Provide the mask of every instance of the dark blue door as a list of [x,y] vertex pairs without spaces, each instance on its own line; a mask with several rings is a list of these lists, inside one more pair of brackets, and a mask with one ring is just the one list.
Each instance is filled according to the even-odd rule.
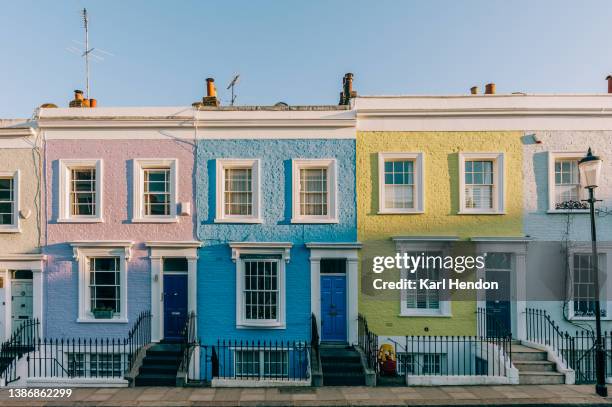
[[165,339],[176,339],[181,337],[181,333],[187,320],[188,303],[187,286],[187,275],[181,274],[166,274],[164,277],[164,335]]
[[321,276],[321,340],[326,341],[346,341],[346,285],[345,276]]
[[487,281],[491,281],[498,282],[500,290],[487,290],[486,295],[486,324],[487,336],[503,336],[511,334],[511,307],[510,298],[511,294],[510,287],[510,272],[503,270],[487,270],[486,275]]

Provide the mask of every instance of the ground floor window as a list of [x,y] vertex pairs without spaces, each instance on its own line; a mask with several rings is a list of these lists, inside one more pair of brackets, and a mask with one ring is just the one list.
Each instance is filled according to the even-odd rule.
[[235,350],[235,373],[238,378],[287,378],[289,369],[289,355],[287,350]]
[[[573,315],[576,317],[595,317],[595,305],[600,287],[595,287],[595,274],[592,262],[592,255],[585,253],[577,253],[573,255],[572,267],[573,265]],[[601,302],[601,316],[606,317],[605,302]]]
[[398,374],[421,375],[430,375],[441,374],[443,365],[445,363],[446,355],[444,354],[430,353],[397,353],[397,370]]
[[77,353],[69,352],[66,359],[68,363],[67,370],[69,375],[75,377],[123,377],[124,373],[123,361],[122,354],[118,353]]

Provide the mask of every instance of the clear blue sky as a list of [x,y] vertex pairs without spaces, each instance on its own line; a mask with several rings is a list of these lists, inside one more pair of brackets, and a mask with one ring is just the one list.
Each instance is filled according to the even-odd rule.
[[112,52],[114,56],[92,64],[92,94],[102,106],[157,105],[188,105],[204,96],[204,78],[214,76],[225,105],[229,97],[225,87],[236,71],[242,79],[237,89],[239,104],[272,104],[281,100],[291,104],[336,104],[343,74],[350,71],[355,73],[355,88],[361,94],[466,94],[470,86],[496,81],[498,92],[589,93],[606,91],[605,76],[612,71],[612,1],[521,0],[323,1],[103,1],[67,0],[62,1],[5,1],[0,7],[0,117],[26,117],[36,106],[47,101],[65,107],[74,89],[84,88],[83,60],[65,49],[83,38],[80,9],[85,6],[90,11],[91,45]]

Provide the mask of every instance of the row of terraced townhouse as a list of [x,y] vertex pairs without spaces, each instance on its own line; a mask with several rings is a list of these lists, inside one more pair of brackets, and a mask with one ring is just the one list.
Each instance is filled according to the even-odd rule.
[[[3,339],[3,385],[44,385],[61,382],[83,385],[171,384],[192,381],[220,386],[257,385],[383,384],[389,381],[377,351],[383,344],[395,352],[396,369],[403,384],[557,382],[572,383],[590,380],[594,299],[601,298],[604,329],[610,329],[612,281],[605,278],[598,291],[593,287],[588,220],[577,165],[590,146],[604,161],[602,186],[597,187],[599,252],[602,277],[612,270],[612,225],[606,207],[612,193],[612,95],[573,95],[357,96],[351,88],[352,76],[346,76],[340,105],[220,107],[213,92],[191,107],[39,107],[31,119],[3,121],[0,130],[0,335]],[[500,281],[500,291],[375,290],[372,257],[398,253],[487,255],[485,265],[460,278]],[[400,268],[385,272],[384,279],[443,279],[441,269],[423,267],[412,274]],[[568,355],[569,347],[558,343],[570,333],[577,353]],[[521,360],[518,356],[532,352],[536,360]]]

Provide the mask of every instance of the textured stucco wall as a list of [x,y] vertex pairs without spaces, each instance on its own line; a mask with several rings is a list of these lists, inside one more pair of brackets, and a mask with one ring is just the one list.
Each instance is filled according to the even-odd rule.
[[[48,140],[46,160],[47,194],[46,207],[49,220],[46,231],[48,245],[45,250],[47,257],[45,312],[47,333],[49,337],[76,336],[93,337],[107,335],[124,335],[132,325],[138,313],[150,307],[150,262],[143,242],[152,240],[163,241],[177,241],[194,240],[194,216],[179,217],[179,223],[159,224],[131,224],[133,187],[132,160],[136,158],[178,158],[178,202],[193,202],[194,178],[194,146],[187,140],[86,140],[86,131],[82,140]],[[132,257],[128,264],[128,324],[109,323],[77,323],[78,305],[78,271],[69,242],[78,240],[134,240]],[[103,159],[104,223],[57,223],[59,190],[59,159],[85,158]]]
[[0,253],[4,254],[17,253],[39,253],[39,237],[42,231],[39,227],[42,223],[40,208],[40,202],[37,198],[37,191],[43,186],[38,183],[40,176],[40,163],[31,149],[24,149],[18,148],[4,149],[0,148],[0,172],[14,172],[19,169],[20,175],[19,183],[20,207],[21,210],[30,210],[32,215],[27,219],[20,219],[20,233],[0,233]]
[[[612,210],[612,131],[525,131],[523,176],[524,222],[525,233],[535,240],[529,245],[527,287],[539,287],[546,286],[555,281],[567,281],[566,246],[572,247],[581,242],[586,243],[590,242],[590,220],[588,214],[549,214],[548,152],[581,152],[585,155],[589,147],[604,160],[600,186],[595,190],[596,198],[603,200],[597,204],[597,208],[607,211]],[[547,296],[536,293],[528,293],[528,306],[546,310],[562,328],[571,331],[579,328],[566,319],[568,314],[566,298],[567,292],[564,284],[563,291]],[[596,217],[597,233],[599,242],[612,242],[612,214],[602,214]],[[612,327],[612,321],[603,321],[604,329]],[[593,322],[578,321],[579,327],[588,324],[593,326]],[[532,135],[536,136],[542,143],[536,144]],[[608,276],[612,272],[607,270]]]
[[[197,159],[198,172],[196,179],[197,184],[198,236],[204,246],[199,250],[198,283],[198,297],[199,333],[204,342],[213,342],[219,339],[271,339],[310,340],[310,270],[309,251],[303,244],[307,242],[327,242],[354,241],[356,236],[355,191],[355,140],[206,140],[201,142]],[[286,266],[286,329],[236,329],[236,265],[232,262],[228,241],[292,242],[291,259]],[[298,158],[336,158],[338,170],[338,224],[291,224],[291,160]],[[214,224],[215,210],[216,179],[215,160],[223,158],[260,158],[261,186],[262,224]]]
[[[452,317],[400,317],[400,291],[376,295],[371,287],[372,275],[370,269],[371,263],[366,260],[376,255],[387,255],[395,253],[395,246],[391,240],[393,236],[453,235],[465,239],[476,236],[521,236],[523,227],[522,220],[523,189],[521,176],[522,170],[522,132],[357,132],[357,192],[358,238],[363,244],[361,270],[360,312],[364,313],[371,328],[379,335],[474,335],[476,328],[475,301],[456,301],[451,304]],[[420,152],[424,153],[425,195],[425,213],[406,215],[378,215],[378,152]],[[502,215],[457,215],[459,204],[459,152],[504,152],[506,195],[505,205],[506,213]],[[386,281],[396,281],[400,273],[386,272]]]

